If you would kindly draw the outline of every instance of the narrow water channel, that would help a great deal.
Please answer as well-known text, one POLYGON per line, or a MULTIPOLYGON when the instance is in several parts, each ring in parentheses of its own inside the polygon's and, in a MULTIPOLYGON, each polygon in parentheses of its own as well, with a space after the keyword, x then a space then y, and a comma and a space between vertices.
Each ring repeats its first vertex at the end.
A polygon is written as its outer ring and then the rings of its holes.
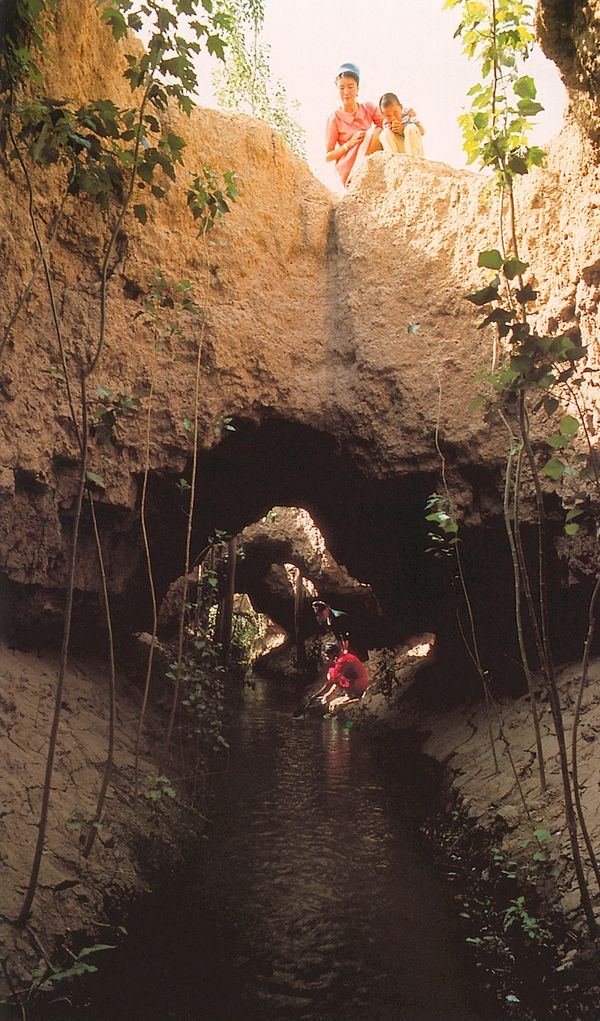
POLYGON ((396 736, 393 751, 358 731, 331 720, 292 721, 292 693, 272 683, 258 681, 255 688, 246 690, 234 722, 229 766, 218 782, 201 877, 164 897, 151 931, 132 932, 125 960, 115 961, 103 979, 103 1005, 97 1004, 94 1017, 116 1021, 352 1021, 500 1021, 481 1006, 447 889, 431 863, 418 829, 433 780, 426 759, 415 754, 399 755, 396 736))

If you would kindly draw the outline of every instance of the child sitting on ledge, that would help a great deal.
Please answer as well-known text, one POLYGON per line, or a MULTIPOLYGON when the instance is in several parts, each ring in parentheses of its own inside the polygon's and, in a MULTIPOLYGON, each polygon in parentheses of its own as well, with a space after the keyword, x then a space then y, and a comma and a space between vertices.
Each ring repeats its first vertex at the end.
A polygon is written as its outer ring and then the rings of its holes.
POLYGON ((422 139, 425 131, 412 108, 404 108, 395 94, 387 92, 380 98, 379 107, 384 118, 380 141, 384 151, 392 153, 423 157, 424 153, 422 139))

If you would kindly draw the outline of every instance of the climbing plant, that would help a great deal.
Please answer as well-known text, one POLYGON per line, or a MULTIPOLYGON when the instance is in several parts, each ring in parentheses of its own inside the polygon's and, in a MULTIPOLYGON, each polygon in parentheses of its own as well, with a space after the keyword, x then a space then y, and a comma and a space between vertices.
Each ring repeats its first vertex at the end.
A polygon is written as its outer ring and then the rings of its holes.
MULTIPOLYGON (((145 412, 144 466, 140 505, 140 520, 152 610, 152 627, 148 652, 142 702, 139 716, 135 747, 134 780, 135 793, 138 794, 139 762, 140 743, 148 703, 158 631, 158 605, 148 530, 147 509, 148 485, 150 473, 150 453, 157 369, 159 357, 173 357, 173 342, 182 336, 196 309, 193 299, 193 285, 188 279, 176 283, 169 280, 159 268, 150 281, 145 299, 135 318, 142 317, 143 326, 149 334, 151 349, 146 369, 148 378, 147 401, 145 412)), ((189 425, 186 419, 184 427, 189 425)))
MULTIPOLYGON (((39 253, 38 261, 0 339, 0 356, 12 341, 11 332, 38 271, 43 267, 50 295, 61 366, 80 455, 79 485, 75 506, 64 629, 37 839, 29 884, 18 921, 26 922, 36 890, 44 843, 65 676, 68 659, 78 543, 85 496, 88 501, 97 547, 105 605, 111 666, 109 752, 94 822, 100 823, 110 775, 114 740, 115 686, 114 656, 106 580, 94 509, 94 489, 104 484, 100 475, 87 469, 91 410, 95 417, 93 428, 112 432, 119 414, 133 410, 126 395, 98 390, 94 408, 90 408, 88 383, 103 357, 107 320, 108 272, 112 254, 130 208, 141 225, 148 221, 148 198, 159 201, 167 196, 166 181, 175 181, 186 141, 166 127, 162 114, 172 102, 189 116, 197 83, 195 59, 204 45, 207 53, 223 57, 224 43, 219 34, 229 24, 226 16, 208 1, 176 0, 172 3, 97 0, 98 11, 117 41, 141 27, 143 17, 150 32, 147 50, 126 54, 126 76, 135 105, 121 109, 109 98, 78 106, 66 99, 47 96, 41 69, 46 34, 53 29, 56 4, 50 0, 16 0, 2 26, 4 34, 0 102, 1 138, 9 157, 19 161, 29 196, 29 212, 39 253), (98 202, 106 218, 107 232, 101 265, 98 333, 78 344, 65 345, 56 311, 49 255, 69 199, 98 202), (44 243, 36 211, 35 188, 38 173, 51 167, 63 170, 64 190, 55 221, 44 243), (73 375, 79 380, 79 410, 73 393, 73 375)), ((204 233, 228 210, 228 201, 236 195, 234 176, 228 172, 221 183, 217 173, 205 165, 188 186, 188 204, 195 219, 201 219, 204 233)), ((96 830, 92 827, 84 853, 90 852, 96 830)))
POLYGON ((548 531, 545 492, 550 486, 565 500, 565 532, 572 535, 585 525, 598 533, 598 506, 589 483, 600 487, 586 426, 582 390, 586 350, 577 331, 543 334, 536 328, 535 309, 539 297, 530 263, 522 258, 514 180, 543 163, 544 152, 527 142, 532 117, 541 111, 533 78, 521 72, 520 65, 529 55, 534 38, 532 5, 524 0, 446 0, 446 7, 459 9, 460 22, 456 33, 469 57, 480 62, 481 80, 470 90, 471 108, 460 118, 469 161, 494 171, 499 190, 499 246, 479 253, 478 266, 491 272, 489 281, 467 299, 486 314, 480 325, 496 329, 491 363, 480 372, 481 392, 472 400, 471 411, 484 410, 486 421, 503 426, 508 440, 504 511, 514 570, 517 625, 523 668, 529 684, 532 705, 536 702, 530 658, 535 657, 535 674, 544 682, 558 743, 563 798, 573 860, 583 907, 591 931, 596 925, 579 840, 581 833, 590 862, 600 886, 600 872, 582 809, 577 778, 577 722, 586 680, 600 581, 599 571, 593 588, 569 762, 560 694, 557 683, 550 621, 547 567, 548 531), (525 475, 534 492, 538 541, 536 576, 532 577, 523 549, 521 503, 525 475), (540 430, 545 415, 549 430, 543 441, 532 437, 532 419, 540 430), (524 616, 534 636, 534 654, 525 649, 524 616), (586 449, 574 442, 583 433, 586 449), (540 460, 539 451, 545 445, 547 453, 540 460))
POLYGON ((306 134, 298 119, 299 107, 297 102, 289 99, 284 84, 279 80, 273 80, 270 64, 270 47, 261 40, 265 18, 265 0, 224 0, 224 8, 229 16, 230 27, 227 33, 228 53, 227 62, 213 74, 214 93, 220 106, 240 112, 249 113, 264 120, 282 135, 290 148, 303 158, 306 154, 306 134))

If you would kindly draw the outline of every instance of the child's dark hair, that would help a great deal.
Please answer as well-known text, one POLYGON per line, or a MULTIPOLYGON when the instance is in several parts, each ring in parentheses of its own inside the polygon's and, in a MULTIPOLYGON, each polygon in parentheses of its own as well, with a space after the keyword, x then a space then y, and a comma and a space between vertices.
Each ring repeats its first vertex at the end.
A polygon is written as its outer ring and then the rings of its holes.
POLYGON ((382 112, 386 109, 395 104, 400 105, 400 102, 396 94, 389 92, 382 95, 379 101, 379 107, 382 112))

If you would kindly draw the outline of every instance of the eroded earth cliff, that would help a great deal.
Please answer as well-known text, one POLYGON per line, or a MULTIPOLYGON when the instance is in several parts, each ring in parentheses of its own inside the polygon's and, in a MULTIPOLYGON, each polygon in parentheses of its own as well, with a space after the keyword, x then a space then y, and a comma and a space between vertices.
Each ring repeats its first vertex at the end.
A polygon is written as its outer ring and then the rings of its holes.
MULTIPOLYGON (((470 543, 465 558, 481 623, 494 650, 506 646, 512 584, 499 495, 506 437, 467 411, 476 390, 473 378, 492 349, 493 333, 476 329, 480 317, 464 296, 487 281, 475 253, 497 245, 498 202, 487 179, 434 162, 377 154, 369 159, 342 200, 328 192, 272 131, 259 121, 198 108, 188 122, 166 113, 171 126, 189 140, 185 165, 235 169, 241 196, 205 243, 188 214, 183 184, 165 183, 167 199, 150 205, 146 226, 128 217, 110 266, 106 347, 90 388, 128 395, 153 387, 150 439, 149 533, 159 596, 182 574, 186 499, 178 482, 189 475, 196 357, 201 342, 200 455, 194 547, 197 551, 216 527, 235 535, 276 505, 306 507, 327 539, 329 551, 354 579, 370 584, 396 635, 444 630, 448 590, 437 564, 426 556, 425 500, 439 486, 440 448, 447 459, 448 478, 470 543), (156 354, 155 338, 141 313, 157 271, 173 281, 191 280, 199 310, 156 354)), ((0 362, 0 602, 4 632, 32 642, 57 639, 61 628, 77 483, 78 448, 60 369, 47 290, 39 275, 0 362)), ((518 188, 522 252, 537 277, 541 326, 557 333, 569 331, 587 344, 587 423, 594 446, 600 429, 598 311, 600 292, 600 176, 596 159, 597 121, 588 87, 597 72, 595 3, 564 5, 545 0, 540 6, 545 47, 559 62, 573 95, 573 111, 548 153, 547 164, 518 188)), ((108 444, 92 439, 90 469, 96 477, 94 496, 117 632, 148 629, 149 609, 139 512, 145 457, 147 396, 137 413, 121 417, 108 444)), ((100 264, 110 222, 83 200, 70 198, 50 258, 61 327, 70 353, 92 349, 99 331, 100 264)), ((125 44, 116 49, 89 1, 63 4, 49 58, 49 81, 57 96, 127 98, 121 74, 125 44)), ((5 160, 0 167, 0 266, 3 281, 2 326, 7 322, 36 261, 24 182, 17 163, 5 160)), ((555 611, 568 611, 562 655, 579 649, 584 610, 578 591, 590 590, 590 551, 563 549, 552 565, 563 589, 555 611)), ((76 579, 75 638, 91 644, 98 633, 100 588, 91 524, 85 512, 76 579)), ((47 233, 61 200, 60 171, 33 179, 36 211, 47 233)), ((9 740, 13 780, 27 754, 16 729, 9 740)), ((60 885, 55 856, 42 884, 55 892, 60 885)), ((9 684, 20 688, 19 655, 10 663, 9 684)), ((3 710, 12 729, 16 708, 9 699, 3 710)), ((66 869, 74 870, 77 847, 69 845, 66 869)), ((59 786, 70 770, 66 745, 59 786)), ((553 523, 555 537, 563 530, 558 510, 553 523)), ((64 892, 69 904, 79 893, 75 885, 64 892)), ((130 751, 119 768, 131 770, 130 751)), ((36 715, 29 702, 20 717, 36 715)))
MULTIPOLYGON (((241 195, 205 245, 186 209, 184 187, 166 182, 167 200, 151 204, 145 227, 128 217, 110 268, 106 349, 89 387, 128 395, 147 388, 155 371, 150 450, 150 528, 160 594, 180 572, 184 515, 178 481, 189 467, 196 349, 202 344, 197 540, 217 526, 235 533, 276 503, 307 507, 326 536, 333 554, 355 577, 372 584, 385 609, 405 621, 405 630, 437 624, 439 579, 424 555, 423 502, 437 486, 440 467, 434 432, 451 461, 451 481, 466 528, 501 527, 497 488, 505 437, 466 411, 476 388, 472 379, 492 348, 491 330, 477 331, 478 316, 463 296, 486 281, 473 253, 497 243, 497 202, 490 184, 478 175, 439 164, 375 154, 342 201, 330 194, 267 126, 251 119, 197 109, 189 123, 173 118, 172 127, 189 138, 185 165, 191 169, 209 160, 217 169, 234 168, 241 195), (200 311, 154 360, 154 341, 140 311, 157 270, 169 279, 192 281, 200 311), (235 433, 219 428, 225 417, 234 420, 235 433)), ((1 366, 2 434, 0 562, 18 626, 54 629, 60 623, 77 475, 77 447, 59 367, 46 287, 40 274, 15 326, 1 366)), ((598 173, 590 143, 572 120, 548 153, 547 168, 533 173, 518 193, 524 255, 534 268, 545 318, 556 332, 569 328, 589 346, 589 369, 598 369, 598 173)), ((141 413, 122 418, 110 444, 93 443, 89 468, 103 480, 95 495, 106 554, 109 585, 123 630, 143 627, 147 606, 138 596, 143 569, 139 515, 147 404, 141 413)), ((71 351, 91 348, 99 330, 99 267, 108 224, 85 200, 69 199, 52 253, 52 271, 62 330, 71 351)), ((56 46, 64 59, 49 68, 52 87, 77 98, 122 93, 119 53, 89 3, 77 6, 76 32, 61 15, 56 46)), ((13 309, 36 260, 20 168, 5 162, 1 206, 5 319, 13 309)), ((76 583, 80 621, 97 602, 98 582, 89 519, 85 518, 76 583)), ((59 203, 60 173, 33 179, 38 214, 48 230, 59 203)), ((590 434, 597 436, 598 413, 590 409, 590 434)), ((591 375, 588 398, 599 391, 591 375)))

